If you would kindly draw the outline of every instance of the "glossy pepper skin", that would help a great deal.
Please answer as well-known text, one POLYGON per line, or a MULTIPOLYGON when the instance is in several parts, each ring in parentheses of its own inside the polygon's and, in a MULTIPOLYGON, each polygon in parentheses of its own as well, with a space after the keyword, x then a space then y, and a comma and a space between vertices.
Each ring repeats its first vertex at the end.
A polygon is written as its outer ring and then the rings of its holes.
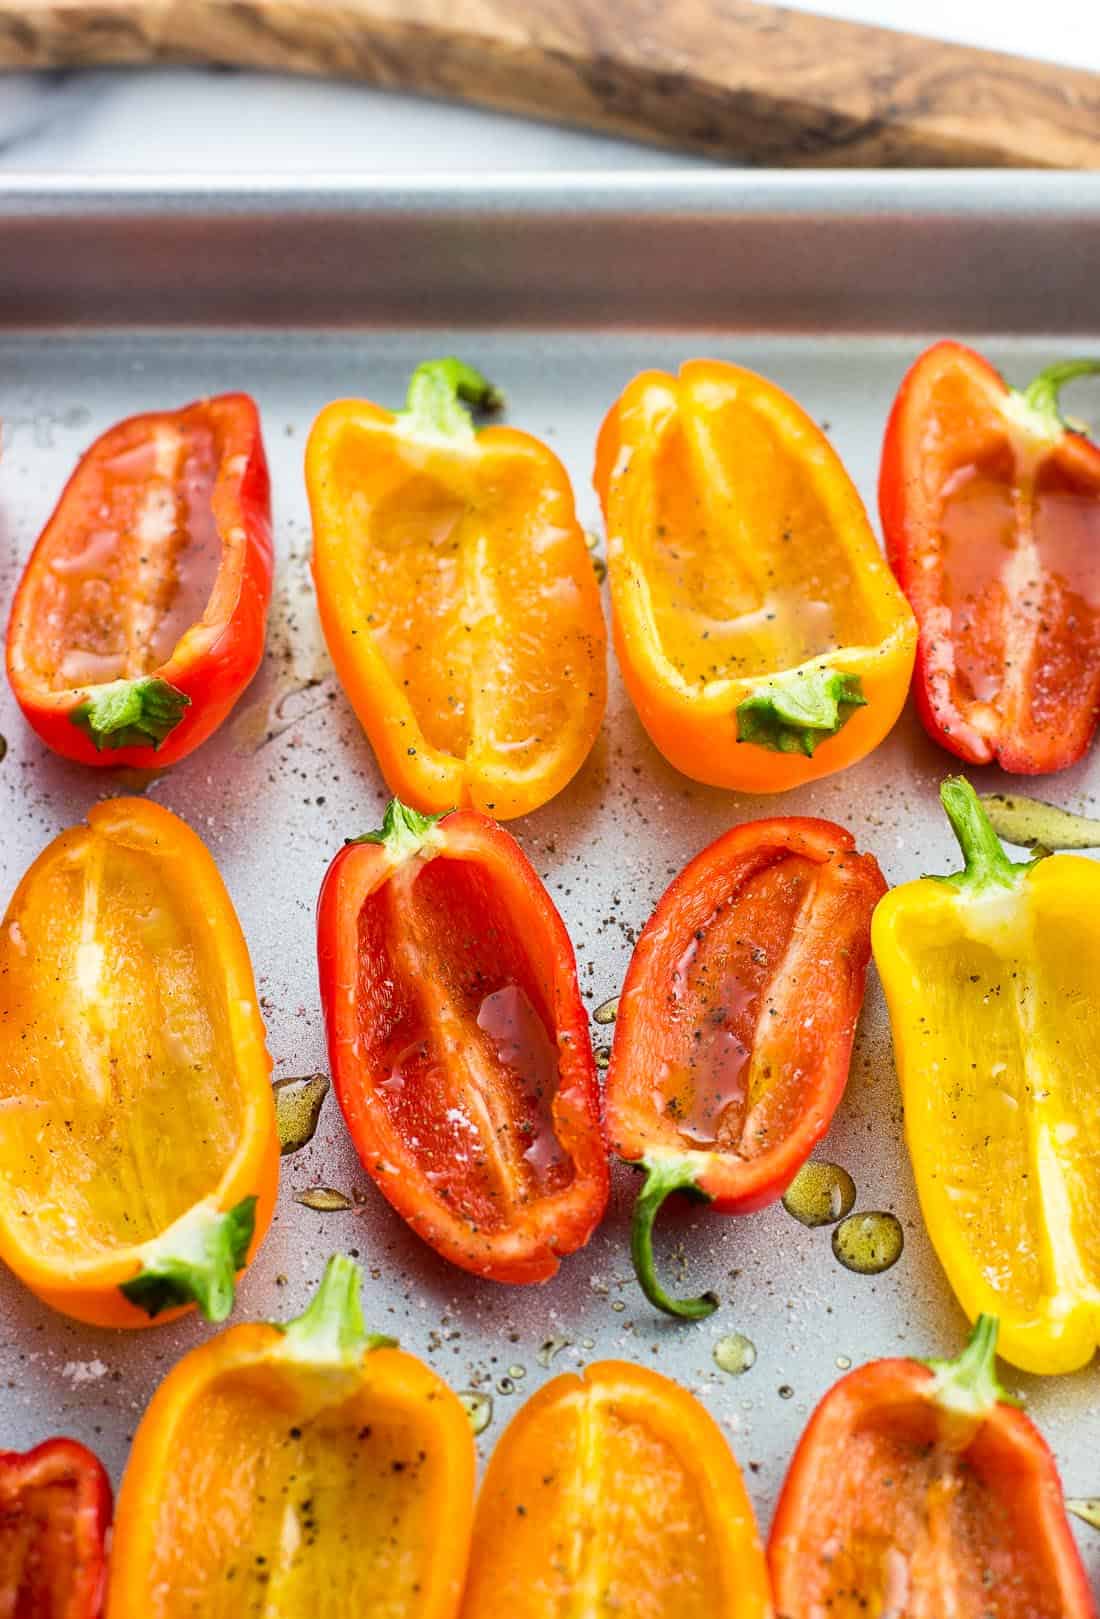
POLYGON ((676 375, 647 371, 633 380, 610 411, 599 434, 594 480, 606 520, 613 631, 620 667, 637 712, 656 747, 682 773, 711 785, 756 793, 782 791, 856 763, 886 737, 903 705, 913 663, 916 626, 878 548, 857 492, 823 433, 791 398, 772 383, 742 368, 713 361, 692 361, 676 375))
POLYGON ((140 1423, 120 1490, 106 1619, 238 1619, 254 1613, 308 1619, 455 1619, 465 1572, 473 1507, 475 1456, 469 1421, 457 1397, 425 1364, 365 1328, 359 1300, 361 1274, 352 1260, 336 1255, 304 1315, 287 1324, 253 1323, 230 1328, 183 1357, 162 1382, 140 1423))
POLYGON ((501 397, 479 373, 453 358, 421 365, 411 378, 406 409, 395 414, 365 401, 334 402, 321 413, 310 435, 305 464, 314 530, 313 573, 324 634, 342 685, 368 737, 390 790, 420 811, 438 813, 458 805, 507 819, 533 811, 561 790, 583 764, 600 728, 606 699, 606 637, 598 588, 565 469, 550 449, 529 434, 496 425, 477 431, 461 401, 492 410, 501 397))
POLYGON ((479 1495, 462 1619, 543 1619, 547 1614, 630 1615, 646 1619, 769 1619, 772 1611, 765 1563, 750 1503, 736 1461, 716 1423, 690 1393, 657 1373, 628 1363, 608 1361, 553 1379, 525 1404, 496 1445, 479 1495))
POLYGON ((878 499, 890 562, 920 625, 914 690, 921 718, 932 739, 971 764, 997 763, 1007 771, 1033 775, 1062 769, 1080 759, 1090 743, 1100 711, 1100 600, 1095 589, 1095 556, 1100 537, 1100 448, 1067 426, 1058 409, 1059 389, 1076 376, 1100 370, 1100 361, 1073 361, 1051 366, 1023 390, 1011 389, 984 359, 962 344, 941 341, 918 358, 903 381, 889 419, 882 456, 878 499))
POLYGON ((359 1156, 382 1193, 424 1241, 461 1268, 498 1281, 539 1283, 557 1272, 560 1257, 585 1245, 604 1213, 610 1183, 593 1056, 572 947, 563 923, 537 874, 510 835, 474 810, 427 818, 394 800, 379 831, 350 843, 332 860, 317 910, 320 983, 335 1093, 359 1156))
POLYGON ((180 760, 207 739, 227 716, 262 661, 273 568, 269 478, 257 407, 247 394, 229 394, 197 402, 182 410, 133 416, 109 429, 82 457, 25 568, 14 600, 7 635, 7 667, 12 689, 29 724, 55 753, 88 765, 163 768, 180 760))
POLYGON ((655 1277, 651 1242, 653 1221, 666 1196, 685 1190, 728 1214, 752 1211, 780 1197, 827 1128, 844 1091, 870 954, 870 915, 887 887, 874 857, 858 853, 848 831, 822 819, 782 818, 747 823, 732 829, 695 857, 669 886, 638 940, 620 997, 605 1095, 608 1134, 614 1151, 647 1171, 635 1211, 632 1248, 636 1271, 649 1301, 672 1315, 707 1316, 719 1302, 712 1293, 688 1301, 669 1298, 655 1277))
POLYGON ((922 879, 893 890, 876 909, 872 934, 875 959, 889 1006, 908 1144, 925 1224, 952 1287, 967 1315, 998 1314, 1003 1358, 1031 1373, 1072 1371, 1091 1360, 1100 1332, 1100 1172, 1093 1146, 1097 1133, 1096 1036, 1100 1014, 1100 866, 1083 856, 1059 855, 1016 865, 1009 862, 970 784, 958 777, 944 783, 940 796, 963 851, 965 868, 954 876, 922 879))
POLYGON ((777 1619, 865 1619, 869 1613, 917 1619, 1096 1619, 1096 1609, 1068 1522, 1054 1458, 1033 1423, 1003 1395, 994 1373, 997 1320, 982 1316, 965 1351, 955 1361, 877 1360, 846 1375, 820 1402, 795 1452, 777 1505, 768 1551, 777 1619))
POLYGON ((44 1302, 72 1317, 101 1326, 144 1326, 196 1303, 210 1319, 222 1319, 232 1307, 235 1273, 245 1265, 271 1221, 279 1152, 263 1027, 248 952, 231 900, 202 841, 170 811, 146 799, 117 797, 95 805, 84 823, 56 837, 25 873, 0 929, 0 1257, 44 1302))
POLYGON ((15 1619, 100 1619, 106 1571, 105 1541, 111 1521, 112 1493, 108 1478, 98 1459, 80 1443, 66 1438, 53 1438, 24 1453, 0 1451, 0 1612, 15 1619))

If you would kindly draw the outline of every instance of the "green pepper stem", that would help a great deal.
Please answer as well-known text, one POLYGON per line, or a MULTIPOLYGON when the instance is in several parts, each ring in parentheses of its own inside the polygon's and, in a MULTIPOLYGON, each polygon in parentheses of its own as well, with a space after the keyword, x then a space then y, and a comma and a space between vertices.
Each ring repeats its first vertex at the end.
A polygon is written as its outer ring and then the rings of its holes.
POLYGON ((288 1358, 316 1365, 346 1366, 357 1363, 369 1350, 394 1346, 396 1339, 367 1332, 360 1303, 361 1273, 359 1266, 349 1256, 334 1254, 329 1259, 318 1290, 304 1312, 287 1324, 274 1323, 284 1335, 283 1351, 288 1358))
POLYGON ((932 1396, 943 1409, 974 1417, 982 1417, 988 1414, 998 1402, 1017 1404, 1002 1388, 996 1376, 995 1353, 999 1327, 998 1318, 981 1313, 976 1321, 966 1347, 955 1359, 928 1359, 923 1362, 935 1375, 932 1396))
POLYGON ((964 873, 947 881, 964 883, 976 889, 997 886, 1008 888, 1014 887, 1027 866, 1018 866, 1009 860, 972 785, 963 777, 950 777, 941 784, 940 798, 964 857, 964 873))
POLYGON ((497 410, 503 402, 503 397, 497 388, 473 367, 453 356, 420 364, 412 374, 407 392, 406 409, 398 415, 414 432, 443 436, 460 440, 472 440, 475 428, 470 414, 462 402, 485 411, 497 410))
POLYGON ((675 1299, 668 1294, 657 1279, 652 1244, 653 1227, 657 1214, 668 1196, 677 1191, 684 1191, 709 1200, 709 1196, 698 1185, 698 1167, 689 1157, 648 1155, 641 1161, 647 1176, 634 1208, 631 1233, 631 1254, 637 1278, 646 1297, 655 1307, 674 1317, 695 1320, 710 1316, 721 1301, 711 1290, 695 1298, 675 1299))
POLYGON ((346 841, 350 843, 365 843, 383 845, 397 862, 404 861, 434 840, 434 828, 444 818, 443 814, 425 815, 407 806, 395 797, 388 804, 384 814, 382 828, 346 841))
POLYGON ((220 1210, 213 1198, 195 1205, 156 1238, 143 1246, 141 1270, 132 1278, 119 1286, 127 1300, 154 1318, 164 1310, 194 1303, 210 1322, 222 1322, 230 1313, 234 1304, 236 1275, 245 1265, 255 1226, 256 1196, 251 1194, 227 1211, 220 1210))
POLYGON ((1082 376, 1100 373, 1100 359, 1079 359, 1059 362, 1044 369, 1022 392, 1022 397, 1026 405, 1044 417, 1051 426, 1063 430, 1067 426, 1061 413, 1059 399, 1061 389, 1069 382, 1082 376))

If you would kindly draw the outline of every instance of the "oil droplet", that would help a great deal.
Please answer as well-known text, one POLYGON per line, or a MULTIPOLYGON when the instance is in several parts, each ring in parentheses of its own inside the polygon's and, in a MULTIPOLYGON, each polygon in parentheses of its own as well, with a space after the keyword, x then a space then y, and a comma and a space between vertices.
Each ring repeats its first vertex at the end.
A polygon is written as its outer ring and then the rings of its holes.
POLYGON ((493 1410, 492 1396, 479 1390, 466 1390, 460 1392, 458 1397, 466 1412, 474 1435, 479 1435, 486 1430, 492 1420, 493 1410))
POLYGON ((608 1046, 599 1046, 594 1051, 594 1059, 596 1068, 601 1071, 606 1070, 609 1066, 611 1055, 611 1048, 608 1046))
POLYGON ((997 835, 1009 842, 1022 847, 1054 849, 1080 849, 1100 846, 1100 820, 1074 814, 1049 803, 1022 795, 1006 793, 980 795, 980 800, 997 835))
POLYGON ((508 1367, 508 1376, 514 1380, 522 1380, 526 1375, 526 1368, 522 1365, 518 1364, 514 1364, 508 1367))
POLYGON ((900 1257, 904 1246, 904 1237, 901 1224, 893 1214, 885 1211, 873 1211, 865 1214, 852 1214, 835 1228, 832 1238, 833 1255, 847 1268, 861 1274, 878 1274, 892 1267, 900 1257))
POLYGON ((526 1115, 525 1130, 530 1142, 522 1156, 541 1187, 558 1188, 562 1166, 568 1158, 554 1128, 553 1104, 559 1078, 557 1050, 538 1011, 520 985, 506 984, 482 1000, 476 1023, 489 1039, 497 1059, 522 1090, 526 1115))
POLYGON ((608 1025, 615 1022, 619 1008, 620 996, 616 995, 601 1003, 592 1013, 593 1021, 600 1025, 608 1025))
POLYGON ((515 1391, 515 1384, 513 1380, 510 1376, 503 1376, 497 1380, 496 1386, 497 1390, 501 1395, 512 1395, 515 1391))
POLYGON ((793 1397, 794 1391, 790 1385, 785 1384, 778 1387, 778 1394, 781 1399, 788 1400, 793 1397))
POLYGON ((552 1360, 561 1350, 569 1346, 572 1341, 564 1337, 551 1337, 543 1343, 537 1353, 536 1358, 538 1364, 544 1368, 549 1368, 552 1360))
POLYGON ((317 1186, 296 1194, 295 1201, 317 1212, 334 1212, 347 1210, 353 1208, 353 1200, 339 1190, 329 1187, 317 1186))
POLYGON ((304 1077, 289 1077, 276 1081, 273 1087, 275 1098, 277 1132, 279 1137, 281 1154, 285 1156, 301 1149, 313 1139, 324 1100, 330 1088, 328 1077, 320 1072, 304 1077))
POLYGON ((607 576, 607 565, 604 559, 597 556, 592 556, 592 565, 595 576, 598 583, 602 584, 607 576))
POLYGON ((840 1166, 830 1162, 810 1160, 799 1170, 783 1198, 783 1206, 790 1215, 809 1228, 835 1223, 850 1213, 855 1204, 856 1188, 850 1174, 840 1166))
POLYGON ((755 1363, 757 1352, 754 1343, 745 1335, 739 1332, 734 1332, 720 1339, 714 1346, 713 1357, 715 1362, 721 1370, 732 1375, 741 1375, 748 1371, 755 1363))
POLYGON ((4 759, 8 750, 8 746, 6 738, 0 735, 0 762, 4 759))
POLYGON ((595 1346, 595 1340, 587 1336, 582 1339, 582 1347, 586 1350, 592 1350, 595 1346))
POLYGON ((596 531, 589 529, 585 529, 585 540, 586 548, 591 552, 597 549, 601 541, 601 537, 596 531))
POLYGON ((1100 1529, 1100 1498, 1066 1498, 1065 1503, 1066 1510, 1080 1519, 1095 1529, 1100 1529))
POLYGON ((617 1313, 621 1313, 625 1311, 626 1306, 623 1300, 618 1299, 611 1302, 611 1309, 617 1313))
POLYGON ((849 1370, 852 1365, 852 1360, 848 1357, 844 1355, 838 1355, 835 1360, 836 1367, 841 1370, 849 1370))

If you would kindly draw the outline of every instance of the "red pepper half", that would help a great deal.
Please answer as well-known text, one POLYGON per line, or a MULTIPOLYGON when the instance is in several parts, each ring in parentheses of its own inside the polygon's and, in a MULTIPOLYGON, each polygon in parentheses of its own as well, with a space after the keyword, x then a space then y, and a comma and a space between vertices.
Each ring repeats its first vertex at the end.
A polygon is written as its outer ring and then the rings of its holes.
POLYGON ((169 766, 191 752, 221 724, 260 665, 273 572, 269 479, 256 404, 246 395, 236 393, 198 402, 181 410, 134 416, 112 427, 82 456, 24 570, 14 601, 7 636, 7 669, 13 691, 30 725, 54 752, 86 764, 148 768, 169 766))
POLYGON ((870 953, 870 914, 887 887, 874 857, 857 853, 850 833, 822 819, 765 819, 735 827, 699 854, 669 886, 639 938, 619 1002, 606 1094, 607 1127, 613 1149, 646 1169, 646 1180, 635 1209, 631 1252, 642 1289, 655 1307, 693 1319, 709 1314, 719 1302, 712 1293, 685 1300, 671 1299, 655 1278, 651 1230, 660 1205, 673 1191, 689 1191, 725 1213, 746 1213, 779 1198, 829 1125, 845 1086, 870 953))
POLYGON ((920 624, 914 685, 920 714, 929 734, 951 752, 974 764, 996 763, 1009 772, 1035 774, 1059 770, 1077 761, 1089 746, 1100 710, 1100 447, 1067 426, 1058 409, 1059 391, 1070 379, 1100 370, 1100 361, 1073 361, 1051 366, 1022 391, 1012 390, 983 358, 961 344, 942 341, 923 353, 904 379, 888 422, 882 458, 878 498, 889 560, 920 624))
POLYGON ((472 810, 426 817, 393 800, 380 830, 346 846, 329 867, 320 896, 318 922, 320 984, 335 1092, 362 1163, 391 1204, 436 1251, 462 1268, 499 1281, 538 1282, 555 1274, 560 1257, 586 1244, 607 1206, 609 1175, 593 1056, 571 943, 550 897, 516 842, 489 818, 472 810))
POLYGON ((55 1437, 26 1453, 0 1452, 0 1613, 15 1619, 99 1619, 105 1584, 105 1540, 112 1513, 112 1490, 102 1465, 90 1451, 73 1440, 55 1437))
POLYGON ((887 1359, 871 1363, 845 1376, 821 1401, 798 1445, 778 1502, 768 1549, 777 1619, 866 1619, 869 1614, 961 1619, 1096 1619, 1097 1612, 1066 1515, 1054 1457, 1029 1418, 1009 1404, 994 1375, 997 1320, 980 1315, 967 1349, 954 1361, 887 1359))

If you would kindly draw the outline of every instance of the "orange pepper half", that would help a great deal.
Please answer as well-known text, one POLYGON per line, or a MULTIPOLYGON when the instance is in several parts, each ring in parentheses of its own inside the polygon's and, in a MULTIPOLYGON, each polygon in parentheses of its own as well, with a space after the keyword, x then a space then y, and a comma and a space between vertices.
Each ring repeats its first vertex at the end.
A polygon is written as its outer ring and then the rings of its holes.
POLYGON ((880 552, 858 493, 822 431, 786 393, 753 372, 716 361, 692 361, 677 376, 651 371, 636 377, 609 412, 599 435, 594 479, 605 513, 614 640, 626 685, 651 740, 677 769, 706 784, 754 793, 785 790, 844 768, 866 756, 889 732, 903 706, 914 662, 917 626, 880 552))
POLYGON ((424 813, 470 806, 504 820, 538 808, 564 787, 583 763, 599 731, 606 699, 606 637, 598 589, 566 472, 553 452, 532 436, 500 426, 477 431, 461 400, 492 409, 500 397, 480 374, 453 358, 421 365, 410 382, 407 409, 396 414, 357 399, 330 404, 316 419, 305 456, 314 535, 313 572, 323 630, 342 685, 373 746, 387 784, 400 799, 424 813))
POLYGON ((234 1327, 186 1355, 160 1385, 139 1427, 118 1498, 106 1619, 244 1619, 248 1615, 308 1619, 454 1619, 468 1556, 476 1458, 469 1421, 459 1400, 425 1364, 365 1330, 359 1302, 360 1273, 353 1261, 339 1254, 330 1260, 320 1287, 305 1314, 284 1326, 260 1322, 234 1327))
POLYGON ((211 856, 199 838, 170 811, 144 799, 118 798, 94 806, 85 823, 61 833, 33 863, 16 890, 0 931, 0 1257, 42 1300, 70 1316, 102 1326, 143 1326, 197 1304, 209 1319, 221 1320, 233 1306, 234 1280, 270 1224, 276 1190, 279 1150, 264 1034, 248 952, 237 917, 211 856))
POLYGON ((554 1379, 530 1399, 506 1430, 491 1458, 478 1503, 462 1619, 542 1619, 551 1614, 631 1615, 636 1619, 768 1619, 771 1613, 768 1576, 752 1510, 736 1461, 717 1425, 694 1397, 667 1378, 628 1363, 608 1361, 554 1379))

